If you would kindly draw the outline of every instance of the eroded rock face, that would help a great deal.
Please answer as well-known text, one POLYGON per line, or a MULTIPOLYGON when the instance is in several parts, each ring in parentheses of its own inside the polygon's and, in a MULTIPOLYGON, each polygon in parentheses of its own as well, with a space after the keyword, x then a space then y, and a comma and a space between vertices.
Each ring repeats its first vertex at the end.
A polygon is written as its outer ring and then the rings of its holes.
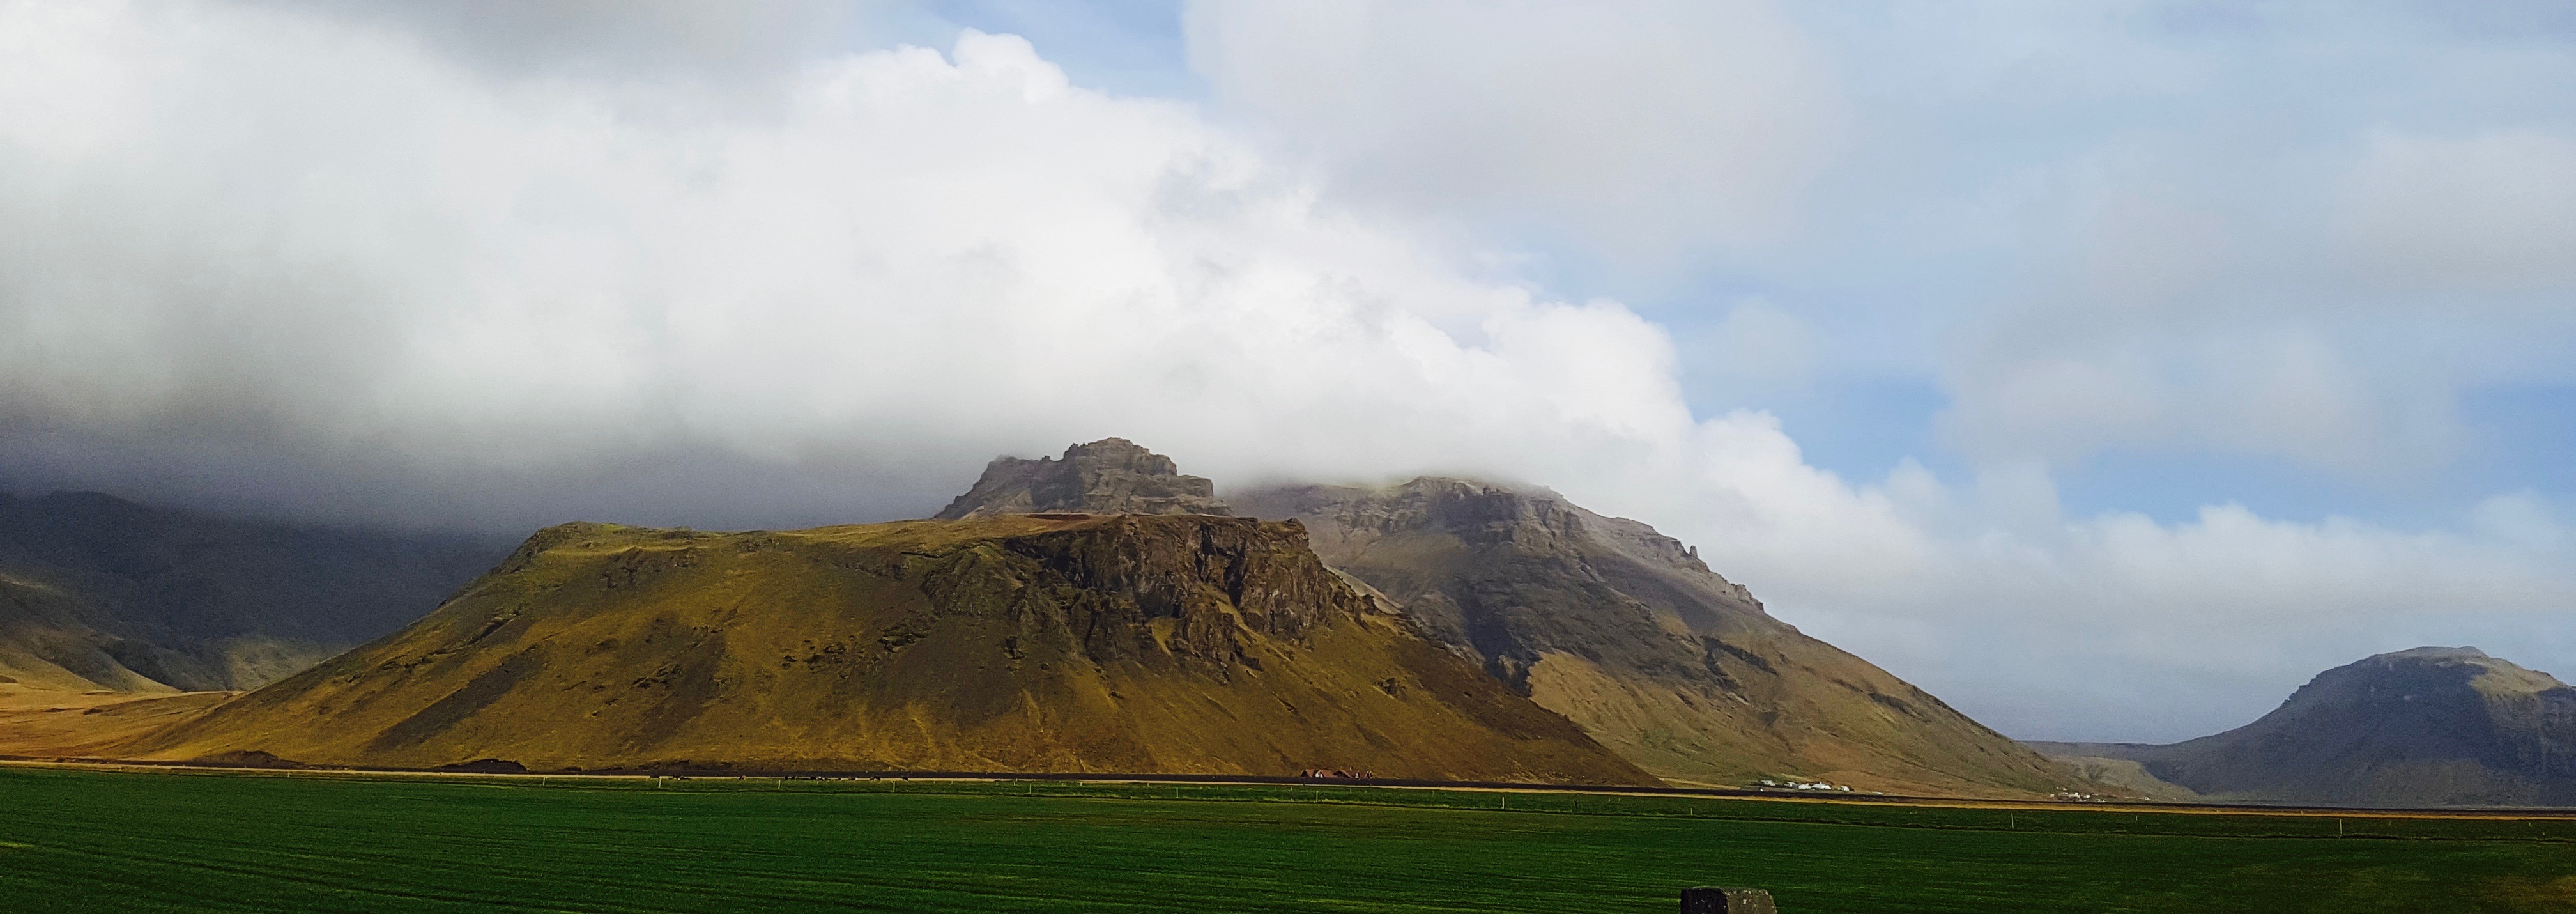
POLYGON ((1119 437, 1069 447, 1061 458, 1028 459, 1005 456, 992 461, 976 484, 934 517, 943 521, 997 515, 1052 512, 1231 515, 1233 511, 1214 495, 1213 484, 1206 478, 1179 474, 1175 462, 1119 437))
POLYGON ((1111 605, 1093 609, 1086 617, 1137 630, 1159 617, 1180 622, 1176 651, 1220 663, 1240 663, 1247 657, 1236 635, 1237 630, 1293 639, 1302 637, 1308 630, 1370 611, 1370 604, 1315 559, 1299 522, 1262 522, 1251 519, 1195 520, 1119 517, 1097 526, 1015 539, 1006 544, 1011 551, 1029 557, 1075 592, 1113 595, 1111 605))
MULTIPOLYGON (((1746 589, 1714 573, 1688 547, 1640 522, 1603 516, 1573 505, 1550 491, 1525 492, 1472 480, 1425 477, 1386 489, 1331 486, 1287 486, 1241 493, 1236 497, 1256 516, 1294 518, 1307 522, 1326 561, 1368 582, 1403 604, 1408 614, 1440 640, 1474 648, 1500 677, 1526 689, 1526 670, 1547 649, 1641 657, 1673 648, 1667 624, 1656 618, 1658 608, 1700 628, 1715 629, 1731 616, 1762 616, 1762 606, 1746 589)), ((1658 660, 1665 664, 1702 665, 1696 650, 1658 660)))
POLYGON ((1582 725, 1591 735, 1661 777, 1740 785, 1771 778, 1829 782, 1892 792, 2034 795, 2083 786, 2070 773, 1888 673, 1772 618, 1745 588, 1713 572, 1692 549, 1640 522, 1586 511, 1553 492, 1426 476, 1392 487, 1289 486, 1229 494, 1231 503, 1248 515, 1302 520, 1321 559, 1393 600, 1430 636, 1480 660, 1490 675, 1582 725))

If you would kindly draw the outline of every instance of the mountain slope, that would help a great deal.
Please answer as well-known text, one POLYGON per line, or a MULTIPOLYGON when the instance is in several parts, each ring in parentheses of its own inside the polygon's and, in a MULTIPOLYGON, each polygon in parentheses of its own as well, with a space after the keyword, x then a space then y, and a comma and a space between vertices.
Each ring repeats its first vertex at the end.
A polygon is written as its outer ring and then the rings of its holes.
POLYGON ((2154 777, 2216 798, 2344 805, 2429 806, 2468 805, 2576 805, 2576 690, 2549 676, 2467 648, 2427 647, 2378 655, 2321 673, 2266 716, 2235 730, 2170 745, 2034 743, 2052 753, 2133 760, 2154 777))
POLYGON ((1768 616, 1745 589, 1711 572, 1695 553, 1644 524, 1585 511, 1548 492, 1525 492, 1474 481, 1425 477, 1391 488, 1296 486, 1228 493, 1228 501, 1245 515, 1302 520, 1323 560, 1397 600, 1430 636, 1480 660, 1492 675, 1579 723, 1588 733, 1660 777, 1736 785, 1766 778, 1816 779, 1883 791, 2026 795, 2086 788, 2065 769, 1986 728, 1894 676, 1768 616))
POLYGON ((411 627, 125 748, 127 753, 175 760, 256 751, 309 763, 429 766, 500 757, 541 770, 687 764, 799 770, 966 770, 1292 774, 1308 767, 1362 768, 1386 777, 1652 783, 1651 777, 1370 606, 1315 560, 1296 525, 1222 517, 1054 514, 725 535, 573 524, 542 531, 493 573, 411 627))
POLYGON ((75 690, 150 691, 251 688, 281 677, 417 618, 507 552, 507 547, 472 537, 389 534, 236 521, 141 505, 97 493, 60 493, 27 500, 0 494, 0 678, 24 687, 75 690))

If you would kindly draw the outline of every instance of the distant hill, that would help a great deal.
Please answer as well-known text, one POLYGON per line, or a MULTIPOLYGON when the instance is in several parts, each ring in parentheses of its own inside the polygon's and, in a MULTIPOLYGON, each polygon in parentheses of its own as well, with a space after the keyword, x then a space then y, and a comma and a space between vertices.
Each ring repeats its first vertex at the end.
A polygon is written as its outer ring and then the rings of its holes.
POLYGON ((2133 762, 2154 778, 2217 799, 2370 806, 2576 805, 2576 690, 2549 676, 2469 648, 2425 647, 2375 656, 2319 674, 2271 713, 2241 728, 2176 744, 2032 743, 2033 748, 2070 759, 2118 759, 2133 762))
POLYGON ((1068 447, 1061 459, 1000 457, 990 463, 975 485, 934 516, 940 520, 1045 512, 1230 515, 1232 510, 1214 496, 1212 482, 1202 477, 1181 475, 1173 461, 1119 437, 1068 447))
POLYGON ((1229 493, 1228 502, 1245 515, 1301 520, 1324 561, 1390 597, 1429 634, 1660 777, 1724 784, 1777 780, 1823 781, 1888 792, 2025 795, 2095 789, 2066 770, 1968 718, 1911 684, 1767 615, 1748 590, 1712 572, 1693 551, 1643 523, 1589 512, 1546 490, 1521 490, 1470 480, 1427 477, 1389 488, 1294 486, 1229 493))
POLYGON ((499 758, 541 770, 671 766, 812 770, 953 770, 1293 774, 1308 768, 1360 769, 1385 777, 1641 784, 1655 779, 1374 606, 1321 565, 1297 525, 1211 516, 1037 514, 731 535, 579 524, 548 528, 438 611, 403 630, 123 748, 120 755, 173 759, 271 756, 307 763, 432 766, 499 758))
POLYGON ((0 494, 0 686, 57 690, 161 691, 253 688, 299 670, 350 646, 386 634, 434 609, 447 595, 508 553, 508 543, 467 536, 395 534, 232 520, 140 504, 84 491, 24 499, 0 494))

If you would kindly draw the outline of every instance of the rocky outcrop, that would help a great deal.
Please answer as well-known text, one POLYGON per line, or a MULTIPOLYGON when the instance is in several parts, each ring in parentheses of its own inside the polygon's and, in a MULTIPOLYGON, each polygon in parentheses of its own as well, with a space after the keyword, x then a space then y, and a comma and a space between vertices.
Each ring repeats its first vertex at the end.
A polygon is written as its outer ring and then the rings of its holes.
POLYGON ((1476 481, 1426 477, 1384 490, 1328 486, 1277 487, 1236 494, 1235 501, 1256 516, 1299 519, 1309 525, 1325 560, 1392 596, 1434 638, 1475 649, 1499 677, 1525 687, 1528 667, 1546 650, 1651 652, 1669 640, 1655 608, 1639 601, 1642 594, 1682 620, 1712 627, 1734 616, 1763 616, 1761 605, 1746 589, 1713 573, 1690 549, 1637 521, 1594 515, 1545 490, 1528 493, 1476 481))
POLYGON ((2370 657, 2320 674, 2268 715, 2235 730, 2171 745, 2040 743, 2033 746, 2055 754, 2136 761, 2151 776, 2211 797, 2230 800, 2378 806, 2576 805, 2576 688, 2473 648, 2424 647, 2370 657))
POLYGON ((1174 619, 1173 635, 1164 646, 1183 657, 1209 661, 1218 676, 1249 659, 1241 635, 1262 635, 1299 640, 1309 631, 1361 616, 1373 607, 1320 563, 1308 547, 1300 524, 1267 524, 1248 519, 1222 521, 1119 517, 1102 524, 1011 539, 1005 544, 1012 552, 1035 560, 1043 575, 1059 580, 1077 594, 1112 594, 1108 601, 1085 607, 1085 651, 1098 660, 1122 656, 1119 641, 1101 632, 1144 631, 1156 619, 1174 619))
POLYGON ((1546 490, 1522 490, 1470 480, 1426 477, 1393 487, 1290 486, 1229 494, 1230 503, 1251 516, 1302 520, 1325 562, 1385 594, 1435 639, 1480 662, 1491 676, 1578 723, 1590 734, 1658 776, 1729 786, 1776 780, 1911 793, 2039 795, 2088 787, 2065 769, 1976 723, 1920 689, 1771 617, 1746 589, 1716 574, 1689 548, 1641 523, 1587 511, 1546 490))
POLYGON ((1638 784, 1654 780, 1557 715, 1511 692, 1354 592, 1312 555, 1300 524, 1228 517, 1041 514, 728 535, 573 524, 543 532, 494 572, 412 627, 127 747, 120 754, 183 760, 258 752, 301 763, 432 767, 503 758, 535 770, 678 767, 772 770, 898 770, 1291 774, 1311 768, 1363 769, 1391 777, 1638 784))
POLYGON ((1069 447, 1060 459, 1001 457, 991 462, 975 485, 934 517, 949 520, 999 515, 1056 512, 1231 515, 1231 508, 1215 497, 1212 483, 1205 478, 1178 474, 1175 462, 1118 437, 1069 447))

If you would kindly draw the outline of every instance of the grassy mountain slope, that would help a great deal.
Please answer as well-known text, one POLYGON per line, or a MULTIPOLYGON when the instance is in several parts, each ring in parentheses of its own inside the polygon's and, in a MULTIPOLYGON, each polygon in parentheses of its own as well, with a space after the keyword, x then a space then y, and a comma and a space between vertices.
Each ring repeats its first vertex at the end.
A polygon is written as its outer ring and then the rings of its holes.
POLYGON ((127 641, 92 624, 113 618, 112 611, 55 576, 36 569, 18 568, 0 572, 0 684, 16 691, 37 690, 71 692, 102 690, 125 692, 176 692, 170 685, 136 671, 135 666, 158 671, 164 659, 147 644, 127 641))
POLYGON ((507 547, 473 537, 393 534, 236 521, 141 505, 97 493, 60 493, 27 500, 0 494, 0 676, 32 687, 146 692, 257 687, 416 619, 505 553, 507 547))
POLYGON ((1738 785, 1761 779, 1819 780, 1889 792, 2025 795, 2089 788, 2067 770, 1962 715, 1935 698, 1868 663, 1769 617, 1745 589, 1711 572, 1691 551, 1642 523, 1587 512, 1553 495, 1464 480, 1425 477, 1390 489, 1301 485, 1228 494, 1240 514, 1302 520, 1325 561, 1395 599, 1432 637, 1480 659, 1488 671, 1660 777, 1738 785))
POLYGON ((1314 559, 1298 526, 1222 517, 1054 514, 730 534, 572 524, 541 531, 500 567, 421 622, 128 747, 126 753, 174 760, 253 751, 309 763, 429 766, 496 757, 547 770, 678 764, 813 770, 977 770, 1290 774, 1309 767, 1360 768, 1388 777, 1647 783, 1652 780, 1562 719, 1515 695, 1358 596, 1314 559))
POLYGON ((2576 805, 2576 690, 2549 676, 2467 648, 2426 647, 2375 656, 2321 673, 2270 714, 2235 730, 2170 745, 2114 744, 2033 744, 2046 752, 2134 760, 2151 776, 2218 799, 2380 806, 2576 805))
POLYGON ((119 746, 194 717, 238 694, 230 692, 148 693, 94 691, 88 692, 29 689, 0 684, 0 755, 51 758, 93 758, 111 754, 119 746))

